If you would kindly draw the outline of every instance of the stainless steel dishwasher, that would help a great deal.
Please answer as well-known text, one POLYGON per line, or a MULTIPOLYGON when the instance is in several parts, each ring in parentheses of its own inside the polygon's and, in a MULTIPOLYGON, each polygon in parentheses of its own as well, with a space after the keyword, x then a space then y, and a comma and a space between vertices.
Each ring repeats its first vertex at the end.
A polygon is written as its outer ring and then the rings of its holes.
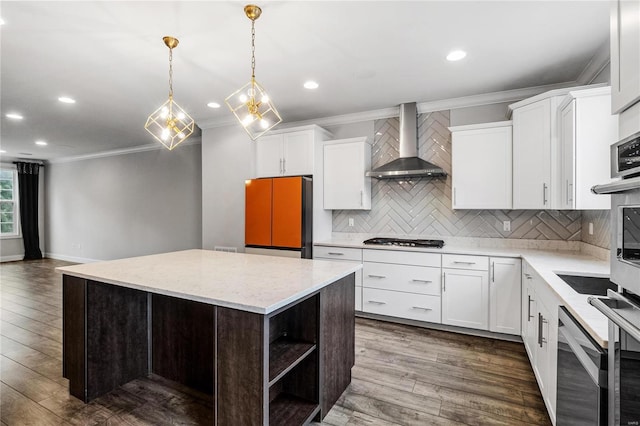
POLYGON ((595 342, 569 312, 561 305, 559 312, 558 346, 557 369, 557 393, 556 424, 560 426, 574 425, 578 426, 597 425, 607 425, 607 352, 595 342))

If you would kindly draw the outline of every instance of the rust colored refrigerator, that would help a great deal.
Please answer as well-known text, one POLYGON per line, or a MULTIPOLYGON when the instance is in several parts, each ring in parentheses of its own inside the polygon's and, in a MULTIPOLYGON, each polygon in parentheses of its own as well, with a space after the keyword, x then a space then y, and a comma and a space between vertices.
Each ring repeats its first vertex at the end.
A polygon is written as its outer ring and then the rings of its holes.
POLYGON ((312 258, 312 219, 313 211, 312 196, 313 186, 311 177, 302 176, 292 177, 262 178, 245 181, 245 249, 247 253, 267 254, 277 256, 312 258))

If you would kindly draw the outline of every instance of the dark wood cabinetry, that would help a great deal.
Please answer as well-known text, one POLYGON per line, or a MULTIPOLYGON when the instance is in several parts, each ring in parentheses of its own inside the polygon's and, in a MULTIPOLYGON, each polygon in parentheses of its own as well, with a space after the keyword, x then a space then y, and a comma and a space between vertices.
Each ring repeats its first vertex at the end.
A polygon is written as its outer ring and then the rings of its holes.
POLYGON ((65 275, 63 281, 64 376, 70 380, 70 394, 87 402, 135 378, 153 373, 213 395, 215 424, 221 425, 296 425, 323 418, 350 382, 354 356, 354 273, 304 298, 266 315, 111 285, 65 275))

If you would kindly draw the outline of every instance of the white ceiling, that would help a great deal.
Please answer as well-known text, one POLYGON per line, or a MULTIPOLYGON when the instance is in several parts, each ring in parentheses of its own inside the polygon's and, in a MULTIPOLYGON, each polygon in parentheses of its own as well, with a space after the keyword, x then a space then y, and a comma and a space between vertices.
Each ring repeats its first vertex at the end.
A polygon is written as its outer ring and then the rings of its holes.
MULTIPOLYGON (((391 107, 403 102, 424 102, 577 80, 597 52, 608 43, 609 1, 354 1, 302 1, 262 2, 263 15, 256 23, 256 79, 267 89, 286 122, 297 121, 391 107), (468 51, 466 59, 453 63, 444 60, 447 53, 456 47, 468 51), (302 83, 310 78, 320 82, 317 91, 304 90, 302 83)), ((174 52, 174 98, 204 128, 231 121, 233 116, 224 106, 224 98, 250 79, 250 22, 243 14, 244 2, 51 2, 1 2, 0 15, 6 23, 1 28, 1 148, 6 151, 2 158, 15 157, 49 159, 79 155, 154 143, 143 127, 147 116, 166 100, 168 89, 168 51, 161 38, 169 34, 181 40, 174 52), (18 122, 7 119, 4 114, 16 111, 25 117, 18 122), (74 97, 78 103, 70 105, 56 101, 62 95, 74 97), (214 110, 205 105, 214 100, 224 107, 214 110), (35 139, 46 139, 48 147, 34 146, 35 139)))

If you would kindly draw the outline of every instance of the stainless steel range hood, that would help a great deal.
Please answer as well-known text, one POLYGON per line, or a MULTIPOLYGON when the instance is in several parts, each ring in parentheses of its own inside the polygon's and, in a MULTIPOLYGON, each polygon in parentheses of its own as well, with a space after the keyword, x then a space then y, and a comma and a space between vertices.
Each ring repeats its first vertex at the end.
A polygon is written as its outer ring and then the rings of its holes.
POLYGON ((370 171, 366 173, 366 176, 382 179, 397 178, 428 178, 446 176, 447 174, 443 169, 418 157, 417 116, 417 108, 416 103, 400 104, 400 129, 399 152, 399 158, 370 171))

